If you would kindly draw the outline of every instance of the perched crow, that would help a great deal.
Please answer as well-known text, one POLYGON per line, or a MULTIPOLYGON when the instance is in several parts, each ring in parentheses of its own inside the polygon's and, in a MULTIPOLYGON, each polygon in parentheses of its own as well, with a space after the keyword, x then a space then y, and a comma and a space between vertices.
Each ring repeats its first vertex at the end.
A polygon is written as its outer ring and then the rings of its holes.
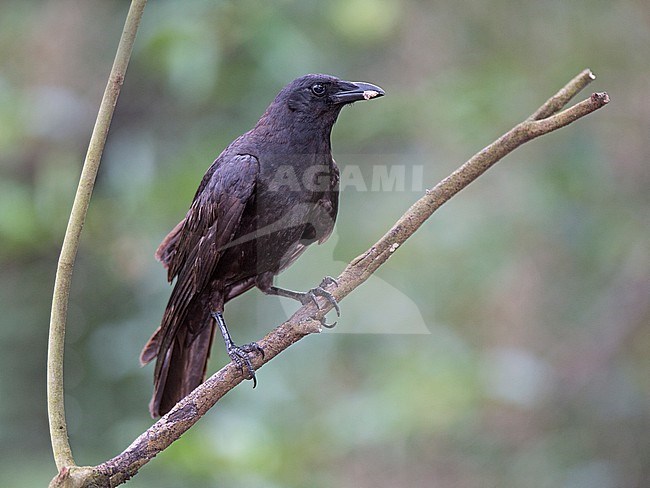
POLYGON ((185 218, 167 235, 156 252, 156 257, 168 269, 168 281, 176 281, 160 325, 143 349, 140 360, 143 365, 157 357, 154 376, 154 391, 150 406, 152 417, 163 415, 203 381, 215 327, 219 327, 230 358, 255 381, 255 372, 249 358, 250 353, 264 353, 256 343, 237 347, 232 341, 222 314, 225 303, 256 286, 264 293, 293 298, 304 304, 320 295, 336 304, 332 296, 321 287, 302 293, 273 287, 273 278, 293 263, 312 242, 325 242, 332 231, 338 210, 339 171, 331 155, 331 130, 343 106, 359 100, 367 100, 385 95, 382 89, 369 83, 343 81, 330 75, 312 74, 298 78, 282 89, 253 129, 233 141, 217 158, 204 175, 185 218))

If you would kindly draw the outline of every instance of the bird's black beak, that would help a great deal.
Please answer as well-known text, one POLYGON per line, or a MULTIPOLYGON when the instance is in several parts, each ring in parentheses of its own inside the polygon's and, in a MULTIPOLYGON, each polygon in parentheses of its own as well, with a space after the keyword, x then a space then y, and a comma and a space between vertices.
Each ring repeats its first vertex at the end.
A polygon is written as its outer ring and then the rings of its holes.
POLYGON ((329 96, 335 104, 345 104, 363 100, 368 100, 386 95, 385 94, 384 90, 377 86, 366 82, 342 82, 340 85, 341 90, 329 96))

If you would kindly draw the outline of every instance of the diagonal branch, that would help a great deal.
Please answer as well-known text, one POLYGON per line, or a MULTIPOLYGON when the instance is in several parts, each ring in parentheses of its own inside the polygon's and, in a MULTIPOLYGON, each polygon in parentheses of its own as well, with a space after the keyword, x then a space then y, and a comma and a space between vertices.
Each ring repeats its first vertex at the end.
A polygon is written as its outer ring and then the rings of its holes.
POLYGON ((100 107, 89 145, 64 238, 56 272, 51 311, 47 367, 47 393, 50 434, 55 462, 58 470, 75 465, 68 438, 64 407, 63 372, 64 342, 69 293, 71 278, 81 233, 113 113, 119 95, 146 0, 133 0, 125 22, 124 28, 100 107))
MULTIPOLYGON (((560 112, 567 102, 595 78, 589 70, 585 70, 570 82, 526 120, 480 151, 458 169, 415 202, 384 236, 367 251, 353 260, 338 277, 338 286, 330 286, 329 291, 340 301, 360 285, 370 276, 441 206, 505 156, 524 143, 565 126, 576 120, 589 114, 607 104, 609 100, 607 93, 593 93, 590 98, 560 112)), ((100 486, 113 487, 123 483, 136 474, 140 468, 182 435, 186 431, 229 391, 244 380, 242 374, 234 364, 229 363, 198 387, 133 442, 125 451, 114 458, 95 467, 73 468, 83 483, 73 486, 100 486)), ((257 343, 264 349, 264 358, 257 356, 253 362, 256 370, 296 342, 309 334, 320 332, 320 320, 333 306, 321 298, 320 309, 312 304, 304 305, 288 320, 273 330, 257 343)))

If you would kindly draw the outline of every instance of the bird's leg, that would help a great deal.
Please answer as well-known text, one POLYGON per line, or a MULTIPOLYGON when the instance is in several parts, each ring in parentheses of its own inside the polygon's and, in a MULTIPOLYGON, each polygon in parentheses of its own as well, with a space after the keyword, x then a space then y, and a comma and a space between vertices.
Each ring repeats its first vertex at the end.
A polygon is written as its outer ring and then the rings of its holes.
MULTIPOLYGON (((337 301, 331 293, 324 289, 324 287, 333 284, 338 285, 337 281, 333 278, 327 275, 322 281, 320 285, 305 292, 299 292, 285 289, 274 286, 270 286, 264 293, 293 299, 298 301, 304 305, 313 302, 319 310, 320 307, 316 299, 317 295, 324 298, 331 303, 337 314, 340 318, 340 308, 337 301)), ((327 328, 331 328, 335 326, 336 322, 332 324, 326 324, 324 317, 321 321, 322 325, 327 328)))
POLYGON ((255 370, 250 360, 249 354, 253 352, 259 352, 264 358, 264 350, 255 342, 240 346, 234 345, 222 314, 220 311, 210 313, 215 320, 220 330, 226 347, 227 353, 231 359, 240 369, 244 374, 244 365, 247 368, 249 379, 253 379, 253 389, 257 384, 255 370))

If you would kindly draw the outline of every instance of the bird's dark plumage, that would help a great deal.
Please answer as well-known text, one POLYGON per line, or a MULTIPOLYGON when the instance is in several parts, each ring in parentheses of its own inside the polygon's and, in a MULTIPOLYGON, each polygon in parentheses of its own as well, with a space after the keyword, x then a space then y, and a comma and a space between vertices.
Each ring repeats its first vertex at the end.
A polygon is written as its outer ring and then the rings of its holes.
POLYGON ((152 416, 162 415, 203 381, 215 327, 220 327, 231 358, 254 374, 247 355, 258 347, 253 344, 239 348, 232 343, 221 314, 226 302, 256 286, 266 293, 288 296, 284 290, 273 287, 273 278, 297 259, 311 242, 324 242, 332 232, 338 209, 339 171, 331 155, 330 133, 342 107, 357 100, 367 100, 384 94, 380 88, 370 84, 346 82, 331 76, 317 74, 298 78, 282 89, 253 129, 236 139, 223 151, 206 172, 185 217, 165 238, 155 254, 168 270, 168 281, 176 281, 160 326, 143 349, 140 360, 145 364, 157 357, 154 378, 154 392, 150 407, 152 416))

